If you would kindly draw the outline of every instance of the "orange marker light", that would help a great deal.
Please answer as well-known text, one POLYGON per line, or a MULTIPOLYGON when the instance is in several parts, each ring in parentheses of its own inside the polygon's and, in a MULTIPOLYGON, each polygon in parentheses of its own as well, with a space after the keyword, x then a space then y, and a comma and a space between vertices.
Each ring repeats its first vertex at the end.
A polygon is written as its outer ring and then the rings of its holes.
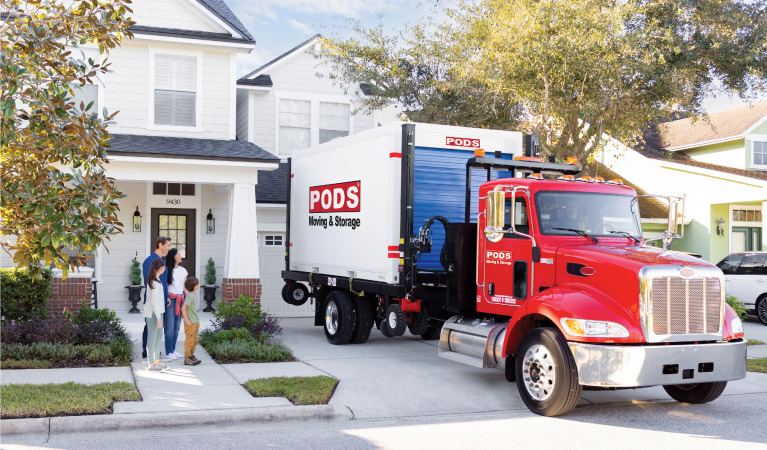
POLYGON ((559 177, 558 176, 557 180, 568 181, 574 181, 574 176, 572 175, 564 175, 559 177))
POLYGON ((483 157, 485 156, 485 152, 484 149, 475 149, 474 152, 474 156, 477 157, 483 157))
POLYGON ((603 177, 596 177, 595 176, 594 181, 601 183, 605 183, 605 181, 603 177))
POLYGON ((622 185, 624 184, 622 180, 620 179, 612 179, 606 182, 608 184, 618 185, 622 185))
POLYGON ((567 157, 566 160, 567 164, 577 164, 578 160, 577 157, 574 157, 570 156, 572 157, 567 157))
POLYGON ((566 323, 571 332, 576 335, 584 335, 586 334, 579 321, 570 319, 571 320, 566 320, 566 323))
POLYGON ((592 177, 588 176, 582 176, 584 177, 580 177, 575 181, 586 182, 591 182, 593 181, 592 177))
POLYGON ((544 179, 542 174, 538 173, 534 173, 530 175, 527 178, 531 179, 542 180, 544 179))

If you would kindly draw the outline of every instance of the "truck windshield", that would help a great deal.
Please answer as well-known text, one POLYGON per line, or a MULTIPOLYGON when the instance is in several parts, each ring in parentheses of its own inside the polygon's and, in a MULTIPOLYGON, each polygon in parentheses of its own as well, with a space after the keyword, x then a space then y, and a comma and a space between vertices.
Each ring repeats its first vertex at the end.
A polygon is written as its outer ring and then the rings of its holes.
POLYGON ((618 236, 622 234, 627 234, 640 239, 638 202, 633 196, 584 192, 545 191, 536 193, 535 200, 539 224, 541 232, 548 235, 578 235, 575 231, 556 230, 559 228, 567 228, 582 231, 592 236, 618 236))

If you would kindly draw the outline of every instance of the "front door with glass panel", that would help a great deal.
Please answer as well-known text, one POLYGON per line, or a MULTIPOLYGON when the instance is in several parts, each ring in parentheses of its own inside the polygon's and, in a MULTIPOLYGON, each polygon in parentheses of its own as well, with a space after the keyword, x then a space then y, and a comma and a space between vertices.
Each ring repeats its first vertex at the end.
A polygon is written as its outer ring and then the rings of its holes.
POLYGON ((152 232, 151 243, 158 236, 165 236, 170 238, 172 247, 177 249, 182 256, 182 265, 186 268, 190 276, 196 276, 195 238, 196 234, 195 223, 196 225, 195 210, 191 209, 152 209, 152 210, 152 232))
POLYGON ((732 227, 732 246, 731 253, 749 251, 762 251, 761 240, 761 228, 755 227, 732 227))

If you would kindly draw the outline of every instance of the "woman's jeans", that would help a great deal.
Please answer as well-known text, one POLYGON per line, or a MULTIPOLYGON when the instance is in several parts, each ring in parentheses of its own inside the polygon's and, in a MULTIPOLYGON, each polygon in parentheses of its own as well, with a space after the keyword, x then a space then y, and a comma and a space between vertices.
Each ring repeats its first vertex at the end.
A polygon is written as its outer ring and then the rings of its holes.
POLYGON ((150 365, 159 360, 159 356, 162 349, 163 328, 157 328, 158 320, 163 320, 158 318, 154 313, 151 318, 145 318, 147 334, 147 345, 146 349, 148 357, 148 361, 150 365))
POLYGON ((166 307, 164 317, 165 341, 165 354, 167 356, 174 352, 176 347, 176 343, 178 336, 181 323, 183 318, 181 315, 177 316, 175 314, 175 305, 176 299, 170 298, 170 305, 166 307))

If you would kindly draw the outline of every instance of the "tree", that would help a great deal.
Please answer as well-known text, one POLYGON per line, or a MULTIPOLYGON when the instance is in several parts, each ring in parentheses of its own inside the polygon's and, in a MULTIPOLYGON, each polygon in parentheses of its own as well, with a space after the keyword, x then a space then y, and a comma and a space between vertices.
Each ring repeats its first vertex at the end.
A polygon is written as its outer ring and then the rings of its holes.
POLYGON ((2 187, 0 203, 2 214, 2 234, 13 239, 3 239, 2 246, 19 267, 29 267, 33 273, 39 273, 41 265, 55 264, 67 277, 68 271, 85 265, 85 252, 95 249, 111 236, 121 232, 122 225, 117 219, 118 199, 124 196, 114 187, 114 180, 105 175, 106 147, 109 137, 107 126, 116 113, 110 115, 104 108, 101 118, 92 104, 74 103, 74 90, 93 82, 108 70, 107 53, 121 42, 122 38, 132 36, 128 29, 132 23, 127 17, 129 0, 90 1, 32 0, 0 0, 1 19, 0 40, 0 108, 2 159, 2 187), (82 47, 98 48, 102 61, 86 58, 82 47), (65 250, 74 249, 77 255, 69 258, 65 250))
MULTIPOLYGON (((421 30, 421 36, 409 31, 396 48, 372 30, 359 41, 352 39, 331 42, 335 64, 343 69, 343 79, 357 82, 366 75, 376 79, 369 66, 369 55, 382 56, 382 72, 393 75, 392 64, 398 55, 427 52, 433 57, 422 61, 431 66, 436 58, 450 76, 432 76, 432 81, 447 90, 474 86, 487 91, 482 99, 502 98, 505 105, 520 104, 518 119, 525 130, 539 134, 543 150, 560 158, 571 155, 584 162, 603 144, 603 132, 630 144, 640 139, 643 127, 683 114, 701 114, 701 101, 721 83, 724 89, 743 95, 765 90, 767 74, 767 1, 763 0, 473 0, 446 7, 441 18, 411 28, 421 30)), ((396 99, 397 90, 374 90, 371 102, 396 99)), ((430 95, 402 75, 402 82, 425 95, 430 95)), ((485 104, 467 104, 458 108, 481 109, 485 104)), ((419 99, 427 105, 432 99, 419 99)))

